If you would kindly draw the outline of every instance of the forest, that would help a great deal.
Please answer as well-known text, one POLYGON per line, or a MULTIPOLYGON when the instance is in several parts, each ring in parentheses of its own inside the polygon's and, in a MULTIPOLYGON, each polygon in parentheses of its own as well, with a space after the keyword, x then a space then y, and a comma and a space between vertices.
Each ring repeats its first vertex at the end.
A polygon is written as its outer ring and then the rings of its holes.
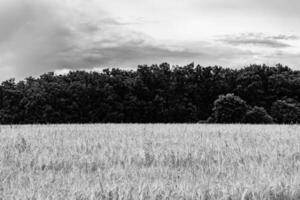
POLYGON ((291 124, 300 123, 300 72, 279 64, 273 67, 265 65, 252 65, 238 69, 224 68, 219 66, 205 67, 192 63, 185 66, 171 66, 167 62, 159 65, 139 65, 136 70, 105 69, 101 72, 73 71, 63 75, 58 75, 53 72, 44 74, 38 77, 29 77, 20 81, 10 79, 2 82, 0 88, 0 124, 28 124, 37 123, 41 124, 56 123, 193 123, 197 122, 202 123, 278 123, 291 124))

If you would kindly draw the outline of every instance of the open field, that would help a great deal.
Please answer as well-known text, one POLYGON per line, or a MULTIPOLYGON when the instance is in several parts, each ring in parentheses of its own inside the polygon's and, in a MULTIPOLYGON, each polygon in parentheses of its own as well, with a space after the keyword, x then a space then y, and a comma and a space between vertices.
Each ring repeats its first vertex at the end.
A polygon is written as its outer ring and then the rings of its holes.
POLYGON ((27 126, 1 126, 0 143, 0 199, 45 199, 60 200, 74 199, 78 200, 99 199, 156 199, 228 199, 300 199, 300 126, 260 125, 207 125, 203 124, 191 125, 186 124, 178 125, 118 125, 104 124, 102 125, 71 125, 27 126))

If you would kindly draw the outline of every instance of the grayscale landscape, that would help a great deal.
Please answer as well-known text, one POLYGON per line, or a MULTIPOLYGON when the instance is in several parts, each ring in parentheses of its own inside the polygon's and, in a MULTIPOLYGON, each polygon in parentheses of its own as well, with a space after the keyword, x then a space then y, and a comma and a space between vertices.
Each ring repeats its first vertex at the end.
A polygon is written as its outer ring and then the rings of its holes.
POLYGON ((300 200, 300 0, 95 0, 0 0, 0 200, 300 200))

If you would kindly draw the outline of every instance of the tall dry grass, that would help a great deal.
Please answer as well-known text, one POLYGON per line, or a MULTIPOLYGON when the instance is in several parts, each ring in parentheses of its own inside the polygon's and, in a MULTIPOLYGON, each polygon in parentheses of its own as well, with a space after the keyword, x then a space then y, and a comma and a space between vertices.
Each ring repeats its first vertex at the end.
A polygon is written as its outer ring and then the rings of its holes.
POLYGON ((222 199, 226 200, 243 199, 295 199, 300 198, 300 126, 258 125, 190 125, 186 124, 178 125, 120 125, 104 124, 102 125, 68 125, 30 126, 1 126, 0 137, 0 199, 40 199, 65 200, 70 199, 81 200, 104 199, 110 200, 117 199, 153 199, 157 200, 166 199, 222 199))

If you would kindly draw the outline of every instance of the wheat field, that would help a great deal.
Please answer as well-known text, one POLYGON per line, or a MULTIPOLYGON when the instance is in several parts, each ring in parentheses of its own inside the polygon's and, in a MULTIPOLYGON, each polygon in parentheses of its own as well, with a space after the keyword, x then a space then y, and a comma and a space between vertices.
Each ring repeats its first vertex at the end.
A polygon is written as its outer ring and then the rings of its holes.
POLYGON ((205 200, 216 199, 232 200, 239 199, 247 200, 254 199, 300 199, 300 125, 225 125, 187 124, 100 124, 94 125, 44 125, 0 126, 0 199, 63 200, 82 200, 105 199, 109 200, 150 199, 158 200, 167 199, 201 199, 205 200))

